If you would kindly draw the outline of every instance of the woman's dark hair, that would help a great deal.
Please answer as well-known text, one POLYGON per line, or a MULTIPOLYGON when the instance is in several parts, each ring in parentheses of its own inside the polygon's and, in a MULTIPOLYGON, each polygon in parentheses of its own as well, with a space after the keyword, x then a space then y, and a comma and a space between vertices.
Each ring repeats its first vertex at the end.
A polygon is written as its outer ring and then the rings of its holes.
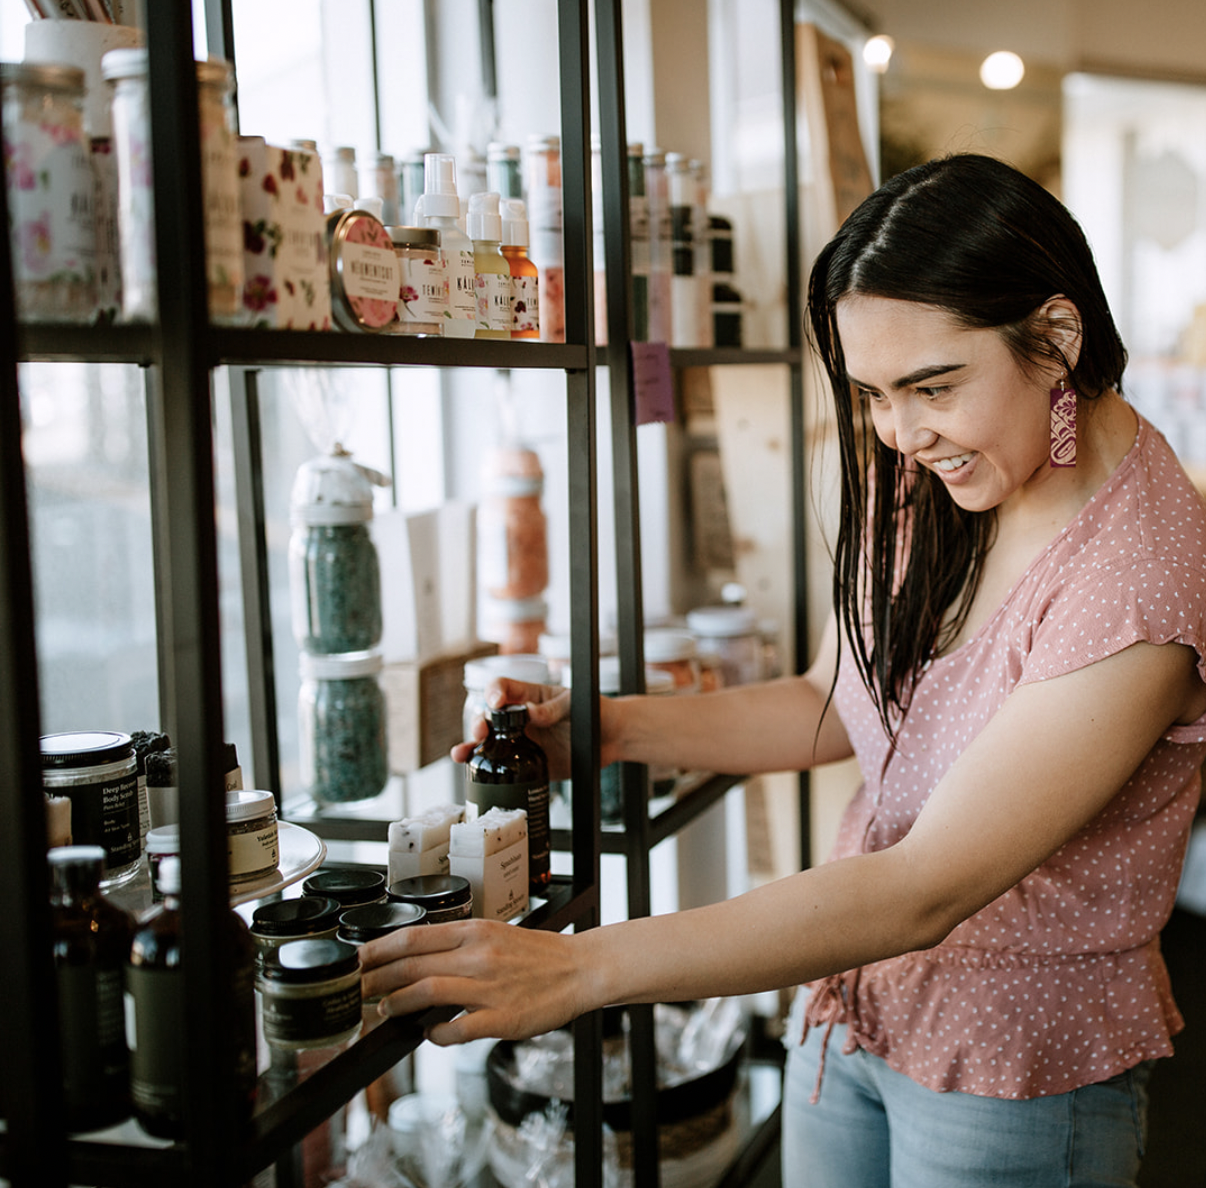
POLYGON ((895 176, 858 207, 816 259, 809 282, 808 308, 813 340, 828 373, 835 401, 842 469, 840 519, 835 555, 834 604, 859 670, 891 738, 895 737, 921 669, 959 632, 969 612, 995 528, 995 512, 967 512, 954 503, 936 477, 884 446, 868 427, 848 377, 836 320, 837 302, 853 293, 916 302, 943 310, 962 327, 995 329, 1024 370, 1055 362, 1084 401, 1120 387, 1127 354, 1116 330, 1085 235, 1067 209, 1043 187, 999 160, 972 154, 936 159, 895 176), (1038 315, 1046 302, 1061 294, 1080 311, 1081 343, 1074 367, 1068 369, 1048 321, 1038 315))

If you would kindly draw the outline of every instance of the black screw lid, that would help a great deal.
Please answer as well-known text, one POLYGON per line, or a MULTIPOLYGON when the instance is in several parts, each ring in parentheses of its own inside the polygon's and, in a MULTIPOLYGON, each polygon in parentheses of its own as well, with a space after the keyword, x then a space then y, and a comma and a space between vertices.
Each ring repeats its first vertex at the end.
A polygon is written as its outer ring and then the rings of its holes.
POLYGON ((511 732, 520 731, 528 724, 529 716, 526 706, 522 704, 511 704, 493 708, 488 708, 485 715, 487 721, 491 727, 503 731, 511 732))
POLYGON ((351 943, 364 943, 388 934, 401 928, 424 924, 427 911, 420 905, 410 902, 388 902, 364 905, 351 908, 341 914, 338 939, 351 943))
POLYGON ((268 980, 290 983, 302 983, 329 980, 357 971, 360 966, 356 947, 337 940, 325 939, 289 941, 264 956, 260 971, 262 977, 268 980))
POLYGON ((471 900, 472 892, 468 879, 458 875, 423 875, 397 881, 389 886, 388 900, 417 904, 425 908, 429 914, 453 907, 461 906, 471 900))
POLYGON ((301 936, 329 930, 336 927, 343 908, 336 900, 327 897, 306 896, 265 905, 254 910, 252 918, 252 929, 265 936, 301 936))
POLYGON ((386 876, 378 871, 348 868, 321 870, 305 880, 301 886, 306 895, 325 897, 337 900, 344 908, 371 903, 382 898, 386 892, 386 876))

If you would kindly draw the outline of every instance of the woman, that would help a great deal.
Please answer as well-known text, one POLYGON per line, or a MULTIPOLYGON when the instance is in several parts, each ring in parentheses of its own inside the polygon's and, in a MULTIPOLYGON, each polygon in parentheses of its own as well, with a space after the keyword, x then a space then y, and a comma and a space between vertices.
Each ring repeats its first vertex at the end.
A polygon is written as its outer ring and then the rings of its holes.
MULTIPOLYGON (((384 993, 387 1014, 461 1003, 469 1012, 433 1030, 435 1043, 539 1034, 603 1004, 678 1000, 808 983, 788 1064, 783 1125, 784 1184, 863 1186, 1084 1185, 1133 1183, 1141 1150, 1144 1077, 1180 1025, 1156 939, 1171 908, 1206 747, 1206 510, 1163 440, 1120 397, 1124 356, 1085 239, 1073 219, 1049 193, 1002 163, 970 154, 932 162, 897 176, 858 208, 816 260, 809 287, 810 326, 833 389, 843 462, 841 524, 835 559, 835 616, 806 675, 692 699, 609 699, 600 706, 603 757, 736 773, 799 769, 856 755, 865 782, 846 811, 831 861, 719 905, 562 936, 474 924, 396 934, 363 949, 366 993, 384 993)), ((564 764, 567 694, 503 681, 495 699, 529 701, 534 735, 564 764)))

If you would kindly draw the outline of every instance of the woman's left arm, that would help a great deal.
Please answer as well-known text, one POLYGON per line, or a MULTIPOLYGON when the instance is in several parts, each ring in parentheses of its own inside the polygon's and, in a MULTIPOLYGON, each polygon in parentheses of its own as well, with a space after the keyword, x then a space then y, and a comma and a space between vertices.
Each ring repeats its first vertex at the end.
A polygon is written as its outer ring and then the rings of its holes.
POLYGON ((476 921, 436 928, 404 930, 362 949, 366 993, 390 993, 384 1009, 398 1015, 439 1003, 463 1005, 470 1012, 434 1030, 436 1042, 455 1042, 487 1035, 515 1038, 546 1031, 589 1009, 615 1003, 670 1001, 787 987, 939 943, 950 930, 1018 882, 1090 822, 1110 801, 1172 724, 1193 721, 1206 711, 1206 689, 1196 672, 1196 654, 1187 646, 1138 644, 1075 672, 1017 688, 934 789, 908 836, 890 848, 818 866, 716 905, 564 935, 542 933, 476 921))

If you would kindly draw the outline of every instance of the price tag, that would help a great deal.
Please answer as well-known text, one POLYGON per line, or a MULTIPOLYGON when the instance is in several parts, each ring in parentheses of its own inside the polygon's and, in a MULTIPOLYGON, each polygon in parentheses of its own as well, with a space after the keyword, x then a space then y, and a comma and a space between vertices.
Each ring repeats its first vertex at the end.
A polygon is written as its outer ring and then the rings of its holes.
POLYGON ((664 343, 651 343, 635 342, 631 345, 635 398, 636 424, 659 423, 673 423, 675 419, 674 386, 668 345, 664 343))

